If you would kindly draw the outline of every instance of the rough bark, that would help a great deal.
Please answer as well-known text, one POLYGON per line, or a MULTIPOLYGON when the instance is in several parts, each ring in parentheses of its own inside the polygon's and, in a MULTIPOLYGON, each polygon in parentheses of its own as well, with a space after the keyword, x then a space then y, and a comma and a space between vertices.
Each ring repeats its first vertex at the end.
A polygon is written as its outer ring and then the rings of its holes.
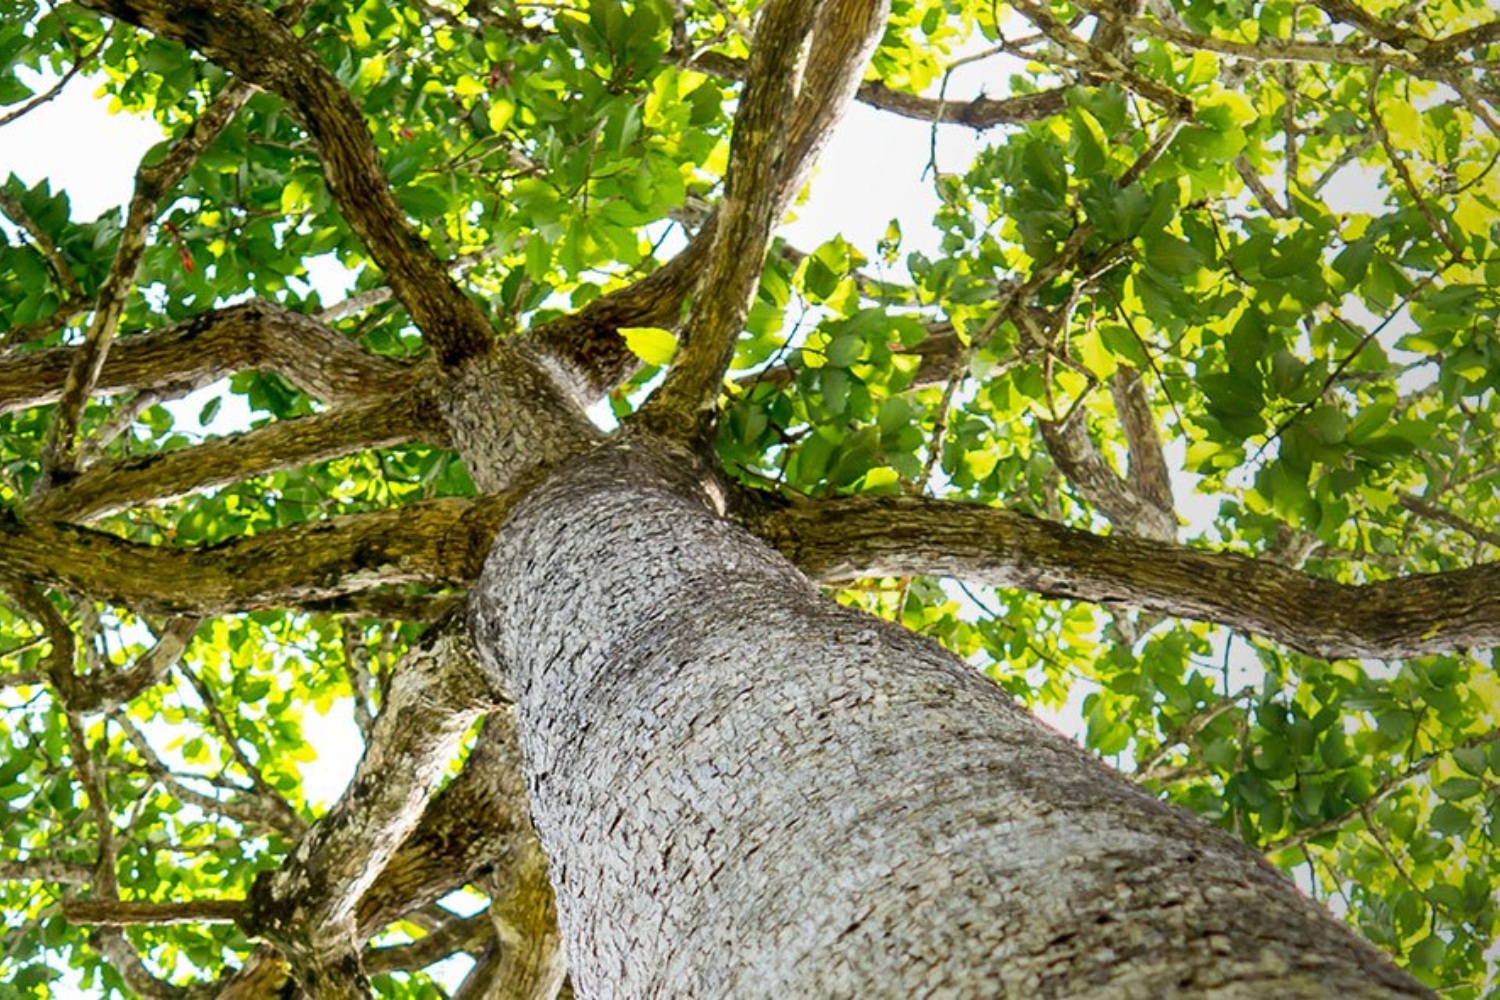
POLYGON ((919 498, 853 497, 748 510, 742 519, 813 577, 828 581, 873 576, 928 575, 963 579, 1043 594, 1214 622, 1268 637, 1313 656, 1331 659, 1347 657, 1400 658, 1465 648, 1483 649, 1500 643, 1500 564, 1489 563, 1447 573, 1407 576, 1355 586, 1322 580, 1277 562, 1229 552, 1210 552, 1126 534, 1102 536, 1009 510, 919 498))
POLYGON ((111 534, 59 522, 22 522, 0 513, 0 574, 43 582, 150 612, 204 616, 273 607, 316 606, 369 589, 411 582, 460 584, 476 576, 490 538, 516 496, 499 494, 474 502, 449 498, 301 524, 261 535, 245 536, 193 550, 129 542, 111 534))
MULTIPOLYGON (((331 402, 384 396, 408 388, 412 366, 371 355, 320 322, 273 303, 256 300, 211 311, 166 328, 122 337, 111 350, 93 389, 102 396, 127 391, 191 392, 244 369, 276 370, 300 389, 323 401, 331 402)), ((59 401, 79 348, 57 346, 0 360, 0 413, 59 401)))
POLYGON ((502 530, 471 604, 480 657, 515 697, 534 818, 551 863, 573 984, 580 996, 671 996, 1382 997, 1427 995, 1236 840, 1154 800, 1017 707, 989 682, 926 639, 828 602, 786 561, 715 514, 680 458, 660 457, 639 441, 602 449, 536 489, 502 530))

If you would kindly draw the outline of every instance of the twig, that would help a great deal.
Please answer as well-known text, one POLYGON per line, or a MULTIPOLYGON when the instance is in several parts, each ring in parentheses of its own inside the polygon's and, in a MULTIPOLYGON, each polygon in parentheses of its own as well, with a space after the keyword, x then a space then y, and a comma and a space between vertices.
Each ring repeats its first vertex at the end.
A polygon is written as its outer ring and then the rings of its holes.
POLYGON ((246 903, 241 900, 219 900, 205 899, 163 903, 111 900, 88 899, 84 900, 68 900, 63 903, 63 914, 72 923, 109 927, 121 927, 144 924, 160 925, 184 923, 237 923, 246 913, 246 903))

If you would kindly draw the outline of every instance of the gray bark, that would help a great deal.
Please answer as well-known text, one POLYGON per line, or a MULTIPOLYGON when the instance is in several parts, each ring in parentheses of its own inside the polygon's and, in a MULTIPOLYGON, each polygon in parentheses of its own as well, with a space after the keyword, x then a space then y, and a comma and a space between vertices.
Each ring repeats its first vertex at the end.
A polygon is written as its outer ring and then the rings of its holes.
POLYGON ((480 656, 516 701, 534 820, 550 862, 572 982, 582 997, 1386 997, 1428 995, 1235 839, 1153 799, 1016 706, 997 687, 932 642, 824 599, 788 562, 711 510, 687 462, 661 457, 640 441, 609 446, 559 472, 526 499, 501 533, 470 604, 480 656))

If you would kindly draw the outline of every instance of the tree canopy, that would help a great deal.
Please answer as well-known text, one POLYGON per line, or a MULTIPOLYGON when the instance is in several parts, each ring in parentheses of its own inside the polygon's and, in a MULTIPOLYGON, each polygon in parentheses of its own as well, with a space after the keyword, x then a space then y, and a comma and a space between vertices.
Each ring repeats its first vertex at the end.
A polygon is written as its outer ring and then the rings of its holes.
MULTIPOLYGON (((171 998, 228 989, 268 962, 244 929, 256 875, 281 868, 319 814, 302 781, 322 715, 337 707, 369 737, 401 659, 463 599, 516 495, 469 473, 443 420, 439 374, 498 335, 564 378, 598 423, 712 440, 730 515, 847 603, 936 638, 1026 704, 1076 722, 1076 738, 1158 795, 1236 833, 1425 983, 1452 997, 1481 997, 1495 980, 1500 919, 1500 564, 1500 255, 1500 25, 1486 0, 1263 2, 898 0, 874 39, 867 4, 833 0, 799 75, 756 70, 794 59, 813 6, 678 0, 255 2, 248 0, 13 0, 0 32, 0 128, 88 78, 121 113, 152 116, 168 137, 141 162, 128 206, 80 219, 62 189, 9 177, 0 192, 0 615, 1 981, 39 998, 68 982, 102 993, 171 998), (921 251, 894 221, 877 244, 761 245, 756 223, 795 209, 845 91, 890 119, 928 123, 936 240, 921 251), (347 270, 347 296, 309 279, 320 258, 347 270), (967 163, 937 151, 947 131, 974 136, 967 163)), ((446 854, 418 829, 397 850, 433 863, 363 889, 367 968, 381 996, 426 996, 488 953, 523 893, 525 864, 446 854)), ((472 792, 455 777, 422 819, 472 792)), ((525 813, 517 786, 489 806, 525 813)))

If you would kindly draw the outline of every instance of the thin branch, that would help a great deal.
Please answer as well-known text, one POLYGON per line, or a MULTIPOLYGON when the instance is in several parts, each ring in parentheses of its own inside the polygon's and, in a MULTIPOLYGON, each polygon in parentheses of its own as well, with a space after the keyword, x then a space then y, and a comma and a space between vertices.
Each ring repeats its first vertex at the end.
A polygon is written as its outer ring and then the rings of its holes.
POLYGON ((299 815, 276 809, 274 805, 264 803, 249 789, 223 781, 214 781, 205 777, 174 774, 162 761, 138 727, 126 715, 116 714, 113 719, 142 760, 144 773, 170 790, 173 796, 185 804, 194 806, 210 816, 221 816, 253 830, 275 831, 291 838, 299 837, 308 825, 299 815), (201 780, 215 788, 229 792, 230 797, 222 798, 201 792, 187 784, 187 780, 201 780))
MULTIPOLYGON (((494 924, 486 910, 469 917, 452 917, 433 931, 411 942, 367 949, 361 963, 370 974, 377 974, 399 970, 420 969, 457 953, 480 954, 496 942, 494 924)), ((494 995, 508 998, 516 994, 500 992, 494 995)))
POLYGON ((1299 830, 1262 846, 1262 850, 1267 853, 1299 848, 1317 838, 1339 831, 1356 818, 1363 816, 1429 770, 1456 750, 1486 746, 1500 742, 1500 727, 1469 738, 1451 747, 1432 752, 1418 759, 1404 770, 1383 780, 1368 798, 1340 815, 1299 830))
POLYGON ((239 737, 218 705, 218 700, 210 686, 196 673, 183 664, 179 670, 193 688, 221 741, 249 780, 257 801, 274 815, 273 823, 279 828, 292 828, 300 824, 301 818, 280 792, 270 784, 257 762, 251 760, 242 745, 239 737))
POLYGON ((107 712, 132 699, 148 688, 160 682, 184 654, 196 631, 201 619, 189 616, 173 618, 161 631, 152 647, 142 654, 128 668, 78 676, 72 681, 68 699, 70 710, 86 713, 107 712))
POLYGON ((1378 86, 1380 75, 1378 69, 1372 75, 1367 92, 1367 106, 1373 133, 1409 196, 1433 233, 1449 253, 1454 263, 1464 262, 1465 256, 1446 227, 1438 218, 1428 200, 1424 198, 1409 166, 1393 144, 1378 105, 1378 86))
POLYGON ((72 923, 97 926, 118 927, 146 924, 159 925, 185 923, 235 923, 243 917, 247 908, 244 901, 203 899, 164 903, 90 899, 64 901, 62 914, 72 923))
POLYGON ((1190 119, 1194 113, 1192 102, 1166 85, 1143 75, 1129 66, 1118 57, 1077 36, 1053 15, 1049 7, 1033 0, 1012 0, 1011 6, 1069 54, 1091 66, 1094 72, 1112 80, 1162 108, 1175 118, 1190 119))
POLYGON ((1256 691, 1254 687, 1249 686, 1218 700, 1189 717, 1184 723, 1163 739, 1161 743, 1138 761, 1133 776, 1135 780, 1171 780, 1165 776, 1167 772, 1175 769, 1158 769, 1158 765, 1162 762, 1173 747, 1186 744, 1216 719, 1235 708, 1256 691))
POLYGON ((82 297, 82 290, 70 266, 51 237, 36 224, 19 200, 0 190, 0 212, 30 237, 43 256, 65 296, 66 301, 82 297))
POLYGON ((164 502, 192 492, 223 486, 281 469, 294 468, 370 448, 389 447, 417 439, 440 444, 447 440, 427 391, 422 387, 397 397, 358 402, 311 416, 278 422, 215 439, 193 447, 94 464, 65 485, 38 498, 27 508, 27 517, 74 520, 98 517, 140 504, 164 502))
POLYGON ((1500 548, 1500 533, 1476 524, 1428 500, 1410 493, 1401 493, 1397 499, 1402 507, 1418 516, 1447 526, 1464 534, 1477 541, 1482 542, 1493 547, 1500 548))
POLYGON ((28 858, 19 860, 9 859, 0 859, 0 881, 41 881, 81 887, 90 884, 93 874, 91 866, 80 863, 49 858, 28 858))
POLYGON ((6 126, 59 96, 70 81, 81 72, 108 39, 108 34, 102 34, 86 52, 76 54, 74 62, 48 90, 35 96, 19 107, 0 116, 0 127, 6 126))

